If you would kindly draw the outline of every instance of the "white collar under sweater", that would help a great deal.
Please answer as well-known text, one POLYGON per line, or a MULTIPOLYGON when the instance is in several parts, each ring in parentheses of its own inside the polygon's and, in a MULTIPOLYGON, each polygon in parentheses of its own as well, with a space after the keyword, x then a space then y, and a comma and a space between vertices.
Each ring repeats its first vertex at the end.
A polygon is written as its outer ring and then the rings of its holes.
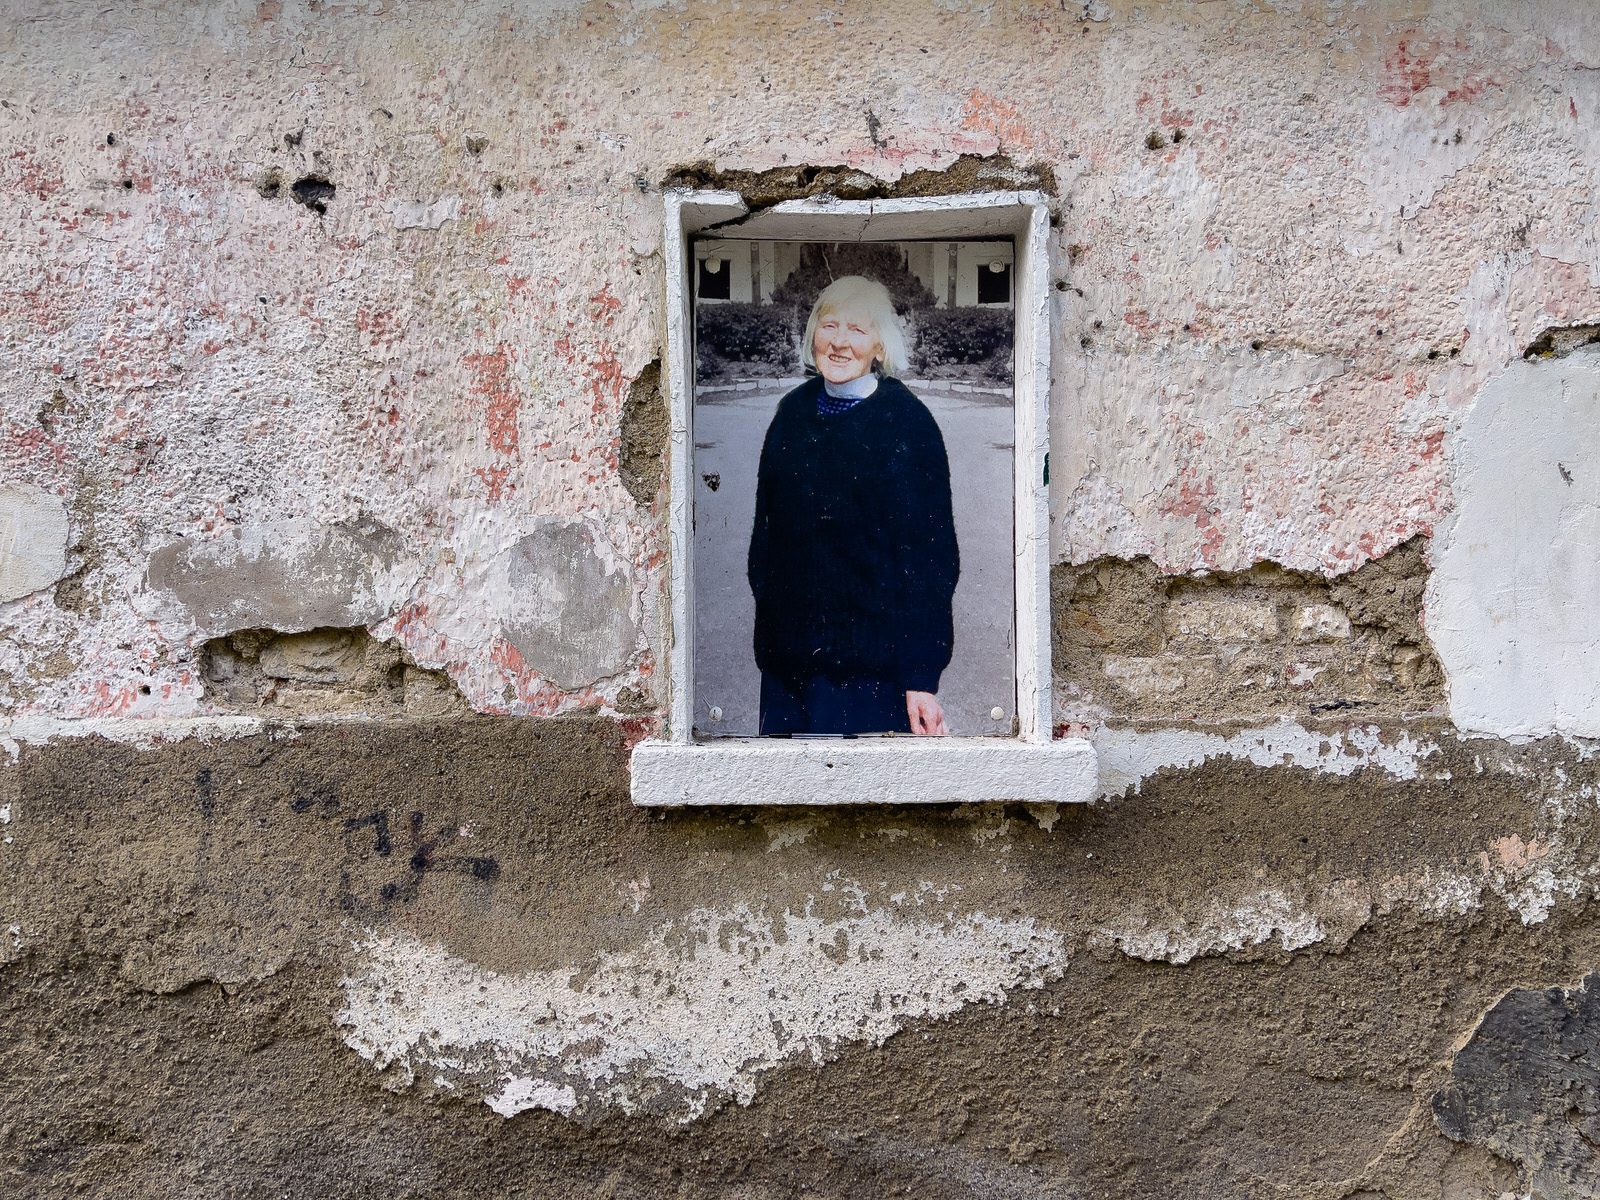
POLYGON ((878 386, 878 378, 875 372, 870 371, 855 379, 836 384, 824 378, 824 387, 828 396, 835 399, 861 400, 871 396, 878 386))

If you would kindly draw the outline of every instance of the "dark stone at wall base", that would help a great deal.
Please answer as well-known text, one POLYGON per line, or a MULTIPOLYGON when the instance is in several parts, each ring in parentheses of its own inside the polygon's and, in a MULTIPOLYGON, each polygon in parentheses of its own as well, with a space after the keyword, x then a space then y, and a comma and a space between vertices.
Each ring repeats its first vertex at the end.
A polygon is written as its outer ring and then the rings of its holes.
POLYGON ((1600 1196, 1600 972, 1595 972, 1576 988, 1514 989, 1490 1009, 1466 1046, 1453 1059, 1449 1082, 1436 1093, 1432 1102, 1436 1124, 1449 1138, 1483 1147, 1523 1167, 1534 1196, 1546 1200, 1590 1200, 1600 1196))

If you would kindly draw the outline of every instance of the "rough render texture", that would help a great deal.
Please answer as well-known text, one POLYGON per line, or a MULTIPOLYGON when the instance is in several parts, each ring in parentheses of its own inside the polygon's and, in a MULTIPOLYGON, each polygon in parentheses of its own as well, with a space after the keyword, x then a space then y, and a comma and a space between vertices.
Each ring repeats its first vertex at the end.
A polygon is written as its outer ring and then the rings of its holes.
POLYGON ((27 1195, 1186 1196, 1393 1199, 1592 1195, 1596 1150, 1595 877, 1593 482, 1600 34, 1585 3, 842 4, 261 2, 97 7, 32 0, 0 27, 0 451, 0 689, 11 761, 0 781, 0 1072, 7 1187, 27 1195), (660 725, 664 606, 661 187, 730 182, 763 203, 802 191, 959 190, 1045 180, 1055 212, 1052 472, 1057 721, 1096 742, 1106 799, 1092 808, 644 814, 627 806, 626 746, 660 725))

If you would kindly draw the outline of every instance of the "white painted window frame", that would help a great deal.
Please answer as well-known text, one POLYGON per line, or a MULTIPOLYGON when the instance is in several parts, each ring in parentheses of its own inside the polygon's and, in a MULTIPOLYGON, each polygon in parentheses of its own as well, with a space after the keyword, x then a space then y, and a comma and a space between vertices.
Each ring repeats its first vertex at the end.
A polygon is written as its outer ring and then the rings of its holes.
POLYGON ((824 196, 784 202, 752 214, 736 192, 673 190, 665 198, 666 350, 663 375, 670 415, 669 551, 672 640, 666 668, 670 696, 668 736, 636 745, 632 758, 633 803, 646 806, 996 802, 1061 803, 1089 801, 1099 792, 1095 754, 1088 741, 1052 737, 1049 586, 1048 407, 1050 377, 1049 210, 1042 192, 1018 191, 848 202, 824 196), (720 236, 791 241, 883 241, 1011 237, 1015 256, 1015 680, 1019 731, 1016 737, 836 739, 693 738, 693 294, 691 237, 714 227, 720 236))

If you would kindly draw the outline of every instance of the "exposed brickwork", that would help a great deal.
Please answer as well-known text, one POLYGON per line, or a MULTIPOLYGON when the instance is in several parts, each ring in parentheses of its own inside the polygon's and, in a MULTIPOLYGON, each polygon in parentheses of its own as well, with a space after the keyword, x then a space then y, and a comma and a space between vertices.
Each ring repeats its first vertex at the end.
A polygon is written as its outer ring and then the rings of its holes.
POLYGON ((1438 711, 1444 702, 1443 677, 1420 622, 1427 573, 1425 540, 1416 539, 1346 576, 1330 579, 1265 564, 1247 571, 1164 577, 1149 560, 1101 560, 1080 566, 1058 565, 1052 576, 1055 671, 1071 701, 1116 720, 1185 720, 1209 723, 1287 715, 1316 716, 1334 712, 1376 718, 1438 711))

